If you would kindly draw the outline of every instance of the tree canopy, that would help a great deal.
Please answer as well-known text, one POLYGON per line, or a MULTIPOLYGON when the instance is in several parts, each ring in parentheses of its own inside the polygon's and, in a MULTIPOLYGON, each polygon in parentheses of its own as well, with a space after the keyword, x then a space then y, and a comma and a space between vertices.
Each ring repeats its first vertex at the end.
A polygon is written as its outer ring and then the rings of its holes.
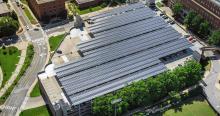
POLYGON ((0 37, 9 36, 15 34, 19 27, 18 21, 13 19, 12 17, 7 16, 5 17, 0 17, 0 37))
POLYGON ((174 16, 178 16, 182 10, 183 9, 183 5, 181 3, 178 3, 174 4, 172 8, 174 15, 174 16))
POLYGON ((218 31, 214 31, 210 37, 209 36, 208 42, 213 45, 220 45, 220 30, 216 30, 218 31))
POLYGON ((209 36, 210 32, 211 28, 210 30, 211 27, 208 21, 203 19, 201 16, 196 13, 192 11, 190 11, 184 19, 184 23, 187 28, 191 30, 197 34, 201 37, 205 37, 209 36))
POLYGON ((115 99, 121 98, 123 100, 122 101, 116 104, 117 108, 117 114, 120 115, 128 110, 130 110, 141 106, 145 106, 150 105, 166 96, 171 96, 171 97, 174 101, 178 99, 179 99, 179 95, 177 93, 187 87, 191 86, 195 84, 200 80, 201 80, 202 75, 201 74, 202 68, 200 64, 193 60, 185 63, 185 65, 177 68, 171 71, 168 71, 161 74, 153 78, 153 77, 133 83, 113 93, 110 93, 100 97, 94 99, 92 104, 93 106, 93 115, 102 116, 112 116, 114 111, 114 105, 111 104, 111 101, 115 99))

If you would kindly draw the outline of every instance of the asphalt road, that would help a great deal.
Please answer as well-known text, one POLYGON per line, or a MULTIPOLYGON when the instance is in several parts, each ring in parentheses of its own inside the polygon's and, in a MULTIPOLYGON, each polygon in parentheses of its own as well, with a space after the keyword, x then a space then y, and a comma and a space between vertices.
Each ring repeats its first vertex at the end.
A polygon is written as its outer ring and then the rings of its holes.
MULTIPOLYGON (((219 84, 218 80, 218 76, 220 76, 220 56, 215 56, 214 60, 213 58, 212 61, 212 66, 211 70, 209 74, 205 79, 204 81, 207 85, 208 86, 203 86, 204 91, 204 95, 205 94, 207 99, 212 107, 218 112, 219 115, 220 113, 220 91, 217 87, 216 89, 216 84, 219 84)), ((210 52, 207 54, 212 56, 212 53, 210 52)))
POLYGON ((21 21, 23 27, 27 26, 31 29, 30 30, 26 30, 24 34, 21 35, 21 38, 32 42, 34 46, 34 50, 35 52, 33 60, 30 67, 26 70, 26 72, 24 76, 22 76, 17 85, 14 89, 11 94, 6 101, 2 108, 2 113, 1 111, 0 116, 13 116, 17 115, 18 112, 20 112, 20 109, 25 100, 27 93, 29 89, 34 82, 37 77, 37 73, 43 70, 47 60, 48 50, 47 44, 45 40, 46 37, 44 32, 40 27, 40 30, 36 31, 32 28, 34 28, 31 24, 30 22, 25 15, 22 9, 16 5, 15 0, 9 0, 10 4, 17 14, 21 21))

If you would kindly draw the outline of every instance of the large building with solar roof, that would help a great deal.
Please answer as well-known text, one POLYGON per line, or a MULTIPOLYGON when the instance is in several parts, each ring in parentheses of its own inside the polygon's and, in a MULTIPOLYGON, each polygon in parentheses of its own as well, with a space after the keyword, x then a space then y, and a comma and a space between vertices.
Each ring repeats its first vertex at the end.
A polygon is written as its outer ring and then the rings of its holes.
POLYGON ((100 13, 94 16, 89 17, 86 21, 87 25, 86 27, 91 36, 90 40, 77 44, 78 52, 81 57, 80 59, 71 61, 60 65, 55 65, 51 64, 46 67, 45 71, 39 74, 39 79, 42 93, 48 104, 54 116, 55 115, 89 115, 91 112, 91 103, 94 98, 113 92, 126 86, 133 82, 157 75, 167 70, 165 63, 167 57, 176 54, 183 54, 187 53, 192 45, 179 33, 177 31, 164 21, 164 19, 156 15, 154 11, 140 3, 133 4, 124 6, 100 13))

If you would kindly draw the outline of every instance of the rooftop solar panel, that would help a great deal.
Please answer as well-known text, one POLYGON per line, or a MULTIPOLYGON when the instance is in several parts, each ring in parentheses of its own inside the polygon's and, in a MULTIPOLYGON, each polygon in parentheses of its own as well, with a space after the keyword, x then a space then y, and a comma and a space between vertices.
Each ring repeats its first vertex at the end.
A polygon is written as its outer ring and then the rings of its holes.
POLYGON ((186 49, 192 46, 186 39, 182 39, 180 34, 170 26, 160 17, 155 16, 155 13, 148 8, 144 8, 144 4, 135 4, 115 9, 93 17, 89 17, 96 23, 89 28, 93 30, 95 38, 77 45, 79 49, 85 56, 80 59, 55 67, 56 77, 72 105, 77 105, 97 97, 119 89, 135 81, 136 81, 160 74, 166 70, 165 65, 159 60, 161 58, 186 49))

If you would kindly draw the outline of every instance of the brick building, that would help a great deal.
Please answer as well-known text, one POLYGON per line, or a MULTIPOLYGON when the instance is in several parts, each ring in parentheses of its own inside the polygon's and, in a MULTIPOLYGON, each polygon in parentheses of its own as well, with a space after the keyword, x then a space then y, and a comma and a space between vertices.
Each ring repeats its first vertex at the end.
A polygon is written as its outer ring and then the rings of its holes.
POLYGON ((60 17, 64 17, 65 19, 66 13, 65 4, 65 0, 28 0, 28 3, 33 12, 38 19, 44 21, 48 21, 53 18, 60 17))
POLYGON ((178 2, 182 3, 187 10, 192 10, 198 13, 199 14, 211 24, 214 28, 220 28, 220 1, 216 0, 167 0, 167 4, 170 8, 171 7, 177 2, 178 2))

